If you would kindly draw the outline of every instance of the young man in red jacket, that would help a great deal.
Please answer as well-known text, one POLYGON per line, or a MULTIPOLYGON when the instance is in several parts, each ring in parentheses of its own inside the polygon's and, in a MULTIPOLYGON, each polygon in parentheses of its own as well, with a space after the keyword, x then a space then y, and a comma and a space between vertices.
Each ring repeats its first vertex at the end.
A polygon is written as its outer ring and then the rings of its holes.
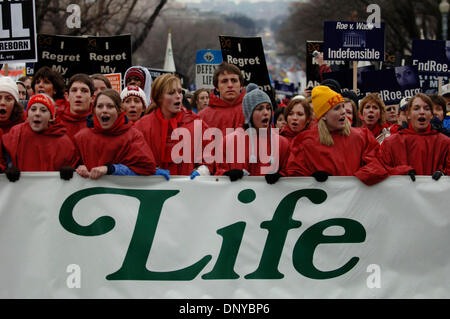
POLYGON ((224 137, 227 134, 226 129, 230 128, 234 129, 243 126, 245 118, 242 109, 242 101, 246 91, 243 89, 244 81, 241 71, 234 65, 223 62, 215 71, 213 77, 213 83, 215 88, 211 91, 210 95, 209 106, 198 113, 198 115, 209 127, 213 127, 221 129, 224 137))

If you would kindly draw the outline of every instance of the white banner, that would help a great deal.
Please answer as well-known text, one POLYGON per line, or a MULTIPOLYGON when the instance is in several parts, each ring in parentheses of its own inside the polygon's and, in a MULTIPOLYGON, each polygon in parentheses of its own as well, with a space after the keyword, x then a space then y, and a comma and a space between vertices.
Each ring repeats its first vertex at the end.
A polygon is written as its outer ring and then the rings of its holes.
POLYGON ((353 177, 331 177, 324 183, 318 183, 312 178, 286 178, 271 186, 259 177, 250 177, 231 183, 228 178, 198 177, 192 181, 187 177, 174 177, 168 182, 161 177, 103 177, 97 181, 86 180, 76 176, 70 181, 61 181, 56 173, 23 173, 19 182, 11 183, 0 175, 0 298, 264 298, 448 298, 450 294, 450 179, 446 176, 436 182, 429 177, 417 177, 416 183, 403 176, 394 177, 369 188, 353 177))

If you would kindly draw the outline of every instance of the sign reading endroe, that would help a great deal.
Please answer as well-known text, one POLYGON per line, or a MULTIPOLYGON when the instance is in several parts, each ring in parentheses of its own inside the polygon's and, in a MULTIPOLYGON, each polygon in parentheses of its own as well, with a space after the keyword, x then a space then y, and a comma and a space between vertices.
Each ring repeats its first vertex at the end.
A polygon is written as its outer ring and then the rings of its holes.
POLYGON ((251 83, 255 83, 272 98, 275 96, 271 85, 266 63, 262 41, 260 37, 249 38, 245 38, 225 36, 219 36, 221 46, 223 61, 237 66, 241 70, 244 80, 244 85, 251 83))
POLYGON ((124 74, 127 69, 131 66, 131 35, 123 35, 111 37, 78 37, 38 34, 38 41, 39 45, 38 54, 39 59, 34 68, 36 72, 41 66, 48 66, 57 71, 66 79, 77 73, 83 73, 90 74, 99 73, 103 74, 116 73, 124 74))
POLYGON ((37 59, 35 15, 35 5, 34 0, 18 0, 14 1, 0 1, 0 62, 35 62, 37 59))
POLYGON ((358 61, 384 61, 385 56, 384 23, 378 28, 371 24, 364 22, 325 21, 324 24, 324 60, 331 60, 358 61))

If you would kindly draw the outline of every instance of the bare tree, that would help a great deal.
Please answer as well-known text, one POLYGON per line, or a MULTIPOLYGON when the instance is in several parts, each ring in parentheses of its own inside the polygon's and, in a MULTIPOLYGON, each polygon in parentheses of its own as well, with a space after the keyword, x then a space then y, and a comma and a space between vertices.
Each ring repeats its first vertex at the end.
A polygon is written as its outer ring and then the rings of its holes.
POLYGON ((134 53, 145 40, 153 26, 156 19, 167 2, 167 0, 135 0, 131 1, 115 0, 94 0, 78 1, 81 13, 81 28, 67 28, 66 21, 70 14, 66 11, 69 4, 78 2, 71 0, 64 0, 60 1, 56 0, 47 1, 43 0, 36 0, 37 24, 37 29, 39 33, 47 33, 65 35, 117 35, 125 33, 130 33, 133 35, 132 40, 132 50, 134 53), (139 29, 134 26, 139 25, 139 29))

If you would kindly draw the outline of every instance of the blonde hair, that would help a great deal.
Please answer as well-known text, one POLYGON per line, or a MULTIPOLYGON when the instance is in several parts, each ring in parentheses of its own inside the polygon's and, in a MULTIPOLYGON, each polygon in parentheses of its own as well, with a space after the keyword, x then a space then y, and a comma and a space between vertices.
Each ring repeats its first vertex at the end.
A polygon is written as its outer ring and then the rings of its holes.
MULTIPOLYGON (((323 117, 318 121, 318 131, 319 135, 320 143, 327 146, 332 146, 334 145, 334 141, 329 130, 326 122, 323 117)), ((349 120, 345 117, 345 128, 338 133, 344 136, 349 136, 351 131, 350 126, 349 120)))
POLYGON ((370 94, 369 94, 360 101, 359 109, 359 113, 363 116, 363 110, 366 104, 372 101, 376 103, 379 106, 380 110, 380 118, 377 122, 381 125, 384 125, 386 121, 385 119, 386 109, 385 105, 383 101, 379 96, 377 93, 372 93, 370 94))
POLYGON ((163 96, 166 92, 172 88, 176 82, 181 83, 180 79, 176 76, 170 73, 166 73, 158 77, 153 81, 151 89, 151 103, 145 112, 145 114, 148 114, 154 110, 159 107, 158 102, 163 96))

